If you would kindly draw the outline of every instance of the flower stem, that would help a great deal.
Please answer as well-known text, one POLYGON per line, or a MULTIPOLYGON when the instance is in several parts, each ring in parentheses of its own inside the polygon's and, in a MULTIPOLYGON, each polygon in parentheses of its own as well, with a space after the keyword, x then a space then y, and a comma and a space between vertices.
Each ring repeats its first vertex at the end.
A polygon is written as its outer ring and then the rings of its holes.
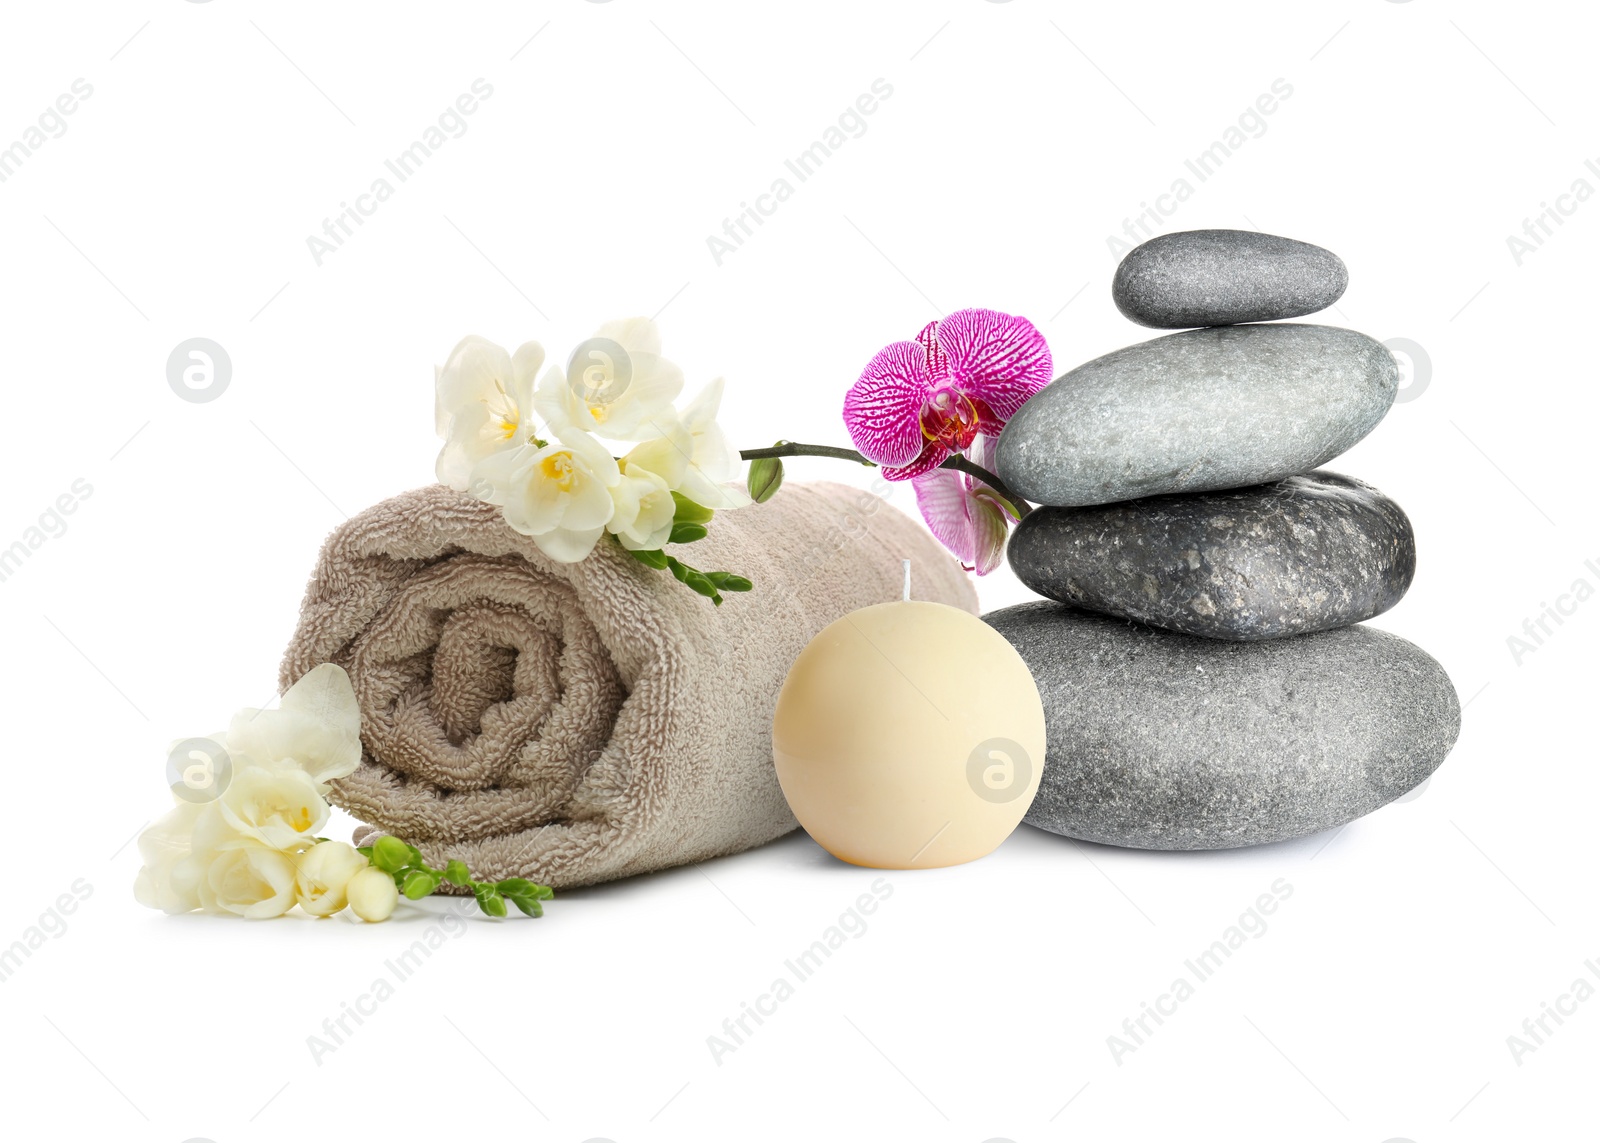
MULTIPOLYGON (((817 456, 852 461, 870 467, 878 467, 855 450, 836 446, 814 445, 783 441, 773 447, 741 450, 740 455, 743 461, 800 456, 817 456)), ((1003 499, 1014 508, 1019 520, 1032 512, 1032 506, 1012 492, 997 476, 959 454, 952 454, 939 467, 961 471, 987 484, 1003 499)))

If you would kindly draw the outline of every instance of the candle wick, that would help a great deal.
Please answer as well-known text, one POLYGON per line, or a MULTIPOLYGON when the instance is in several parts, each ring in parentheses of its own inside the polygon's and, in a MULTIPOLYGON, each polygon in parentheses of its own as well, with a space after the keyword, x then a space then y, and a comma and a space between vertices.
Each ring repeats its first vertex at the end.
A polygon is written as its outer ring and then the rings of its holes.
POLYGON ((903 601, 910 601, 911 597, 911 559, 903 559, 902 562, 904 579, 903 582, 903 601))

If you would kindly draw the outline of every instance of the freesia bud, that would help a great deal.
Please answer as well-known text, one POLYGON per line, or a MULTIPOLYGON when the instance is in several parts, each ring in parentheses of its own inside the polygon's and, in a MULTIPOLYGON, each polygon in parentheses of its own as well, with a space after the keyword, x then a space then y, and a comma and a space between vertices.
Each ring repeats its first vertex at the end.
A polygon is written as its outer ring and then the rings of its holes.
POLYGON ((305 912, 318 916, 329 916, 346 907, 348 884, 356 874, 369 867, 366 857, 344 842, 326 841, 316 844, 298 859, 296 875, 296 894, 298 902, 305 912))
POLYGON ((368 867, 355 874, 348 883, 346 890, 349 907, 361 919, 368 922, 380 922, 389 918, 397 905, 399 894, 392 875, 374 867, 368 867))
POLYGON ((371 863, 379 869, 392 873, 397 872, 411 862, 410 846, 393 836, 383 836, 373 846, 371 863))

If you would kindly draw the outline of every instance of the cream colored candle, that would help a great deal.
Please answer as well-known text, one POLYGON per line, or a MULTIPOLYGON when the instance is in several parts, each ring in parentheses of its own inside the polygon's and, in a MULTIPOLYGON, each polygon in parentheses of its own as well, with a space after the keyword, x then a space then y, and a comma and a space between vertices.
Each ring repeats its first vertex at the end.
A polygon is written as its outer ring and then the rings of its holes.
POLYGON ((860 609, 828 626, 809 643, 792 666, 777 703, 773 738, 777 775, 789 804, 804 829, 829 852, 851 864, 888 869, 939 867, 967 862, 988 854, 1017 827, 1036 793, 1045 754, 1045 721, 1037 688, 1023 660, 1000 634, 968 612, 937 603, 904 601, 860 609))

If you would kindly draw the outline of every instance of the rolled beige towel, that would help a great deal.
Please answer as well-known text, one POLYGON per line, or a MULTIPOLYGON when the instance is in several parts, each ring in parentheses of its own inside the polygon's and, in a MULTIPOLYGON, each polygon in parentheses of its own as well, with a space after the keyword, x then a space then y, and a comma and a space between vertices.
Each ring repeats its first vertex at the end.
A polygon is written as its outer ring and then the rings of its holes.
POLYGON ((557 564, 505 524, 498 509, 436 484, 384 501, 346 522, 325 543, 280 673, 285 689, 320 662, 334 662, 348 670, 361 707, 363 760, 357 772, 333 784, 332 801, 371 825, 358 839, 390 832, 418 846, 432 865, 461 858, 479 880, 521 876, 558 887, 587 884, 743 851, 796 828, 776 778, 771 753, 771 719, 788 667, 816 632, 853 609, 901 598, 903 558, 913 561, 912 596, 977 612, 976 594, 965 573, 925 529, 869 492, 834 484, 787 485, 768 504, 717 514, 707 539, 673 551, 696 567, 747 575, 755 588, 715 607, 664 572, 650 570, 605 538, 581 564, 557 564))

